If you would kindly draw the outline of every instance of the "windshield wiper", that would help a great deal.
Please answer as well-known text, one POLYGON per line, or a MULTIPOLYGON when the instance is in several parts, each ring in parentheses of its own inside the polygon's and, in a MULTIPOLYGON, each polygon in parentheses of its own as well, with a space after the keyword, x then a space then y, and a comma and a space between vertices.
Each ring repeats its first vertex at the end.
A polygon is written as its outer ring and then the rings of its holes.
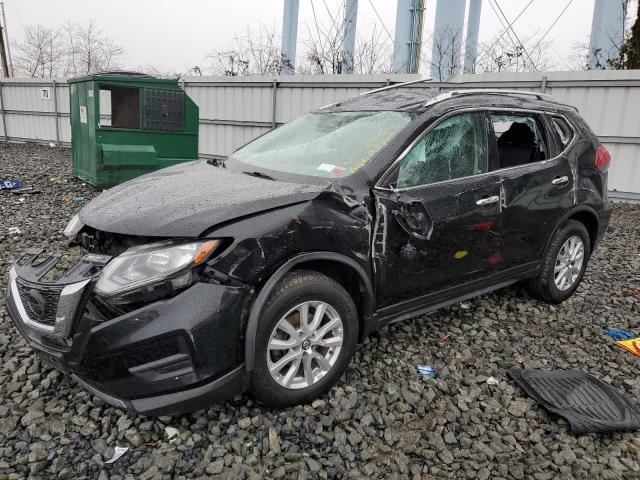
POLYGON ((270 180, 275 180, 274 178, 264 173, 257 171, 243 171, 242 173, 247 175, 265 179, 270 180))

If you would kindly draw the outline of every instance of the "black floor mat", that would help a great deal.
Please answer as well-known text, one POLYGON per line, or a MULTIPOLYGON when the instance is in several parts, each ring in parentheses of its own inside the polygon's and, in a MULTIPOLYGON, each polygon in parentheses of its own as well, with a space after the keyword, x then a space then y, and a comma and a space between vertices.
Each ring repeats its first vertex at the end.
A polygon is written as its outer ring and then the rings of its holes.
POLYGON ((630 431, 640 428, 640 412, 620 393, 609 385, 586 373, 574 370, 561 370, 551 371, 516 369, 512 369, 507 372, 528 394, 546 409, 564 417, 570 422, 573 434, 579 435, 591 432, 630 431))

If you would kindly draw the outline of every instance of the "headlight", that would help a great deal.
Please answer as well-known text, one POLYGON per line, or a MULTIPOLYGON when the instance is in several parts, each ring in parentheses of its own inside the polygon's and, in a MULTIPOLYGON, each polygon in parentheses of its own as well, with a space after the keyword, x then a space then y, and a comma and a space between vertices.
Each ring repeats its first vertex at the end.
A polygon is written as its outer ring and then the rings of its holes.
POLYGON ((71 219, 63 231, 63 233, 67 238, 73 239, 84 226, 80 219, 78 213, 71 218, 71 219))
MULTIPOLYGON (((102 272, 94 290, 99 294, 108 296, 149 284, 165 279, 181 271, 200 264, 206 260, 209 256, 220 244, 220 240, 209 240, 205 241, 176 245, 159 244, 142 247, 136 247, 128 250, 108 263, 102 272)), ((182 276, 175 280, 182 281, 186 286, 190 278, 190 269, 184 273, 189 277, 182 280, 182 276)))

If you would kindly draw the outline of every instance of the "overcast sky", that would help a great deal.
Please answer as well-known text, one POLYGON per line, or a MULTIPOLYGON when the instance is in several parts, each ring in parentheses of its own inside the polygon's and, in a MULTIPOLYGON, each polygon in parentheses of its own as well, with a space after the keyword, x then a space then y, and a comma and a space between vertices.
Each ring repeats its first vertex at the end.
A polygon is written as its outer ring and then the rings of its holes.
MULTIPOLYGON (((281 31, 283 0, 108 0, 4 0, 9 36, 13 42, 22 38, 25 25, 34 24, 57 26, 67 19, 81 23, 93 18, 104 32, 125 48, 127 54, 121 59, 122 67, 129 68, 152 65, 163 71, 183 72, 194 66, 203 64, 203 59, 208 52, 229 48, 234 34, 261 23, 281 31)), ((547 37, 552 42, 550 53, 559 69, 574 56, 576 44, 587 42, 591 25, 594 0, 574 0, 547 37)), ((514 24, 518 36, 525 37, 546 31, 568 2, 568 0, 535 0, 524 15, 514 24)), ((366 38, 376 23, 382 32, 383 27, 375 12, 377 11, 390 35, 394 35, 396 0, 360 0, 357 24, 357 38, 366 38)), ((321 22, 329 22, 329 12, 335 16, 340 15, 343 0, 300 0, 299 36, 305 35, 309 28, 315 29, 311 4, 321 22)), ((502 30, 500 23, 489 3, 484 0, 480 28, 480 42, 489 40, 502 30)), ((425 0, 426 8, 424 33, 425 49, 431 49, 428 41, 433 30, 436 0, 425 0)), ((508 19, 513 19, 529 0, 498 0, 508 19)), ((631 5, 630 12, 635 13, 637 5, 636 0, 631 5)), ((298 54, 304 49, 299 45, 298 54)))

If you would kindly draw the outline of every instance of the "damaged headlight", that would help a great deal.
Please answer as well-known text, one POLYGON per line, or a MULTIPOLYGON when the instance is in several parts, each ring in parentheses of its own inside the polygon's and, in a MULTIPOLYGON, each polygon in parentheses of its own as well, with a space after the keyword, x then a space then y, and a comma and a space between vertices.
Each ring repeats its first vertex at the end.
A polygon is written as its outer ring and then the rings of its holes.
POLYGON ((100 295, 109 296, 150 284, 173 276, 172 281, 174 288, 184 287, 191 283, 191 267, 199 265, 204 262, 219 245, 221 240, 208 240, 176 245, 163 243, 131 248, 108 263, 102 272, 94 290, 100 295))
POLYGON ((84 225, 80 219, 78 213, 71 218, 71 219, 63 231, 63 233, 67 238, 72 239, 75 237, 84 226, 84 225))

